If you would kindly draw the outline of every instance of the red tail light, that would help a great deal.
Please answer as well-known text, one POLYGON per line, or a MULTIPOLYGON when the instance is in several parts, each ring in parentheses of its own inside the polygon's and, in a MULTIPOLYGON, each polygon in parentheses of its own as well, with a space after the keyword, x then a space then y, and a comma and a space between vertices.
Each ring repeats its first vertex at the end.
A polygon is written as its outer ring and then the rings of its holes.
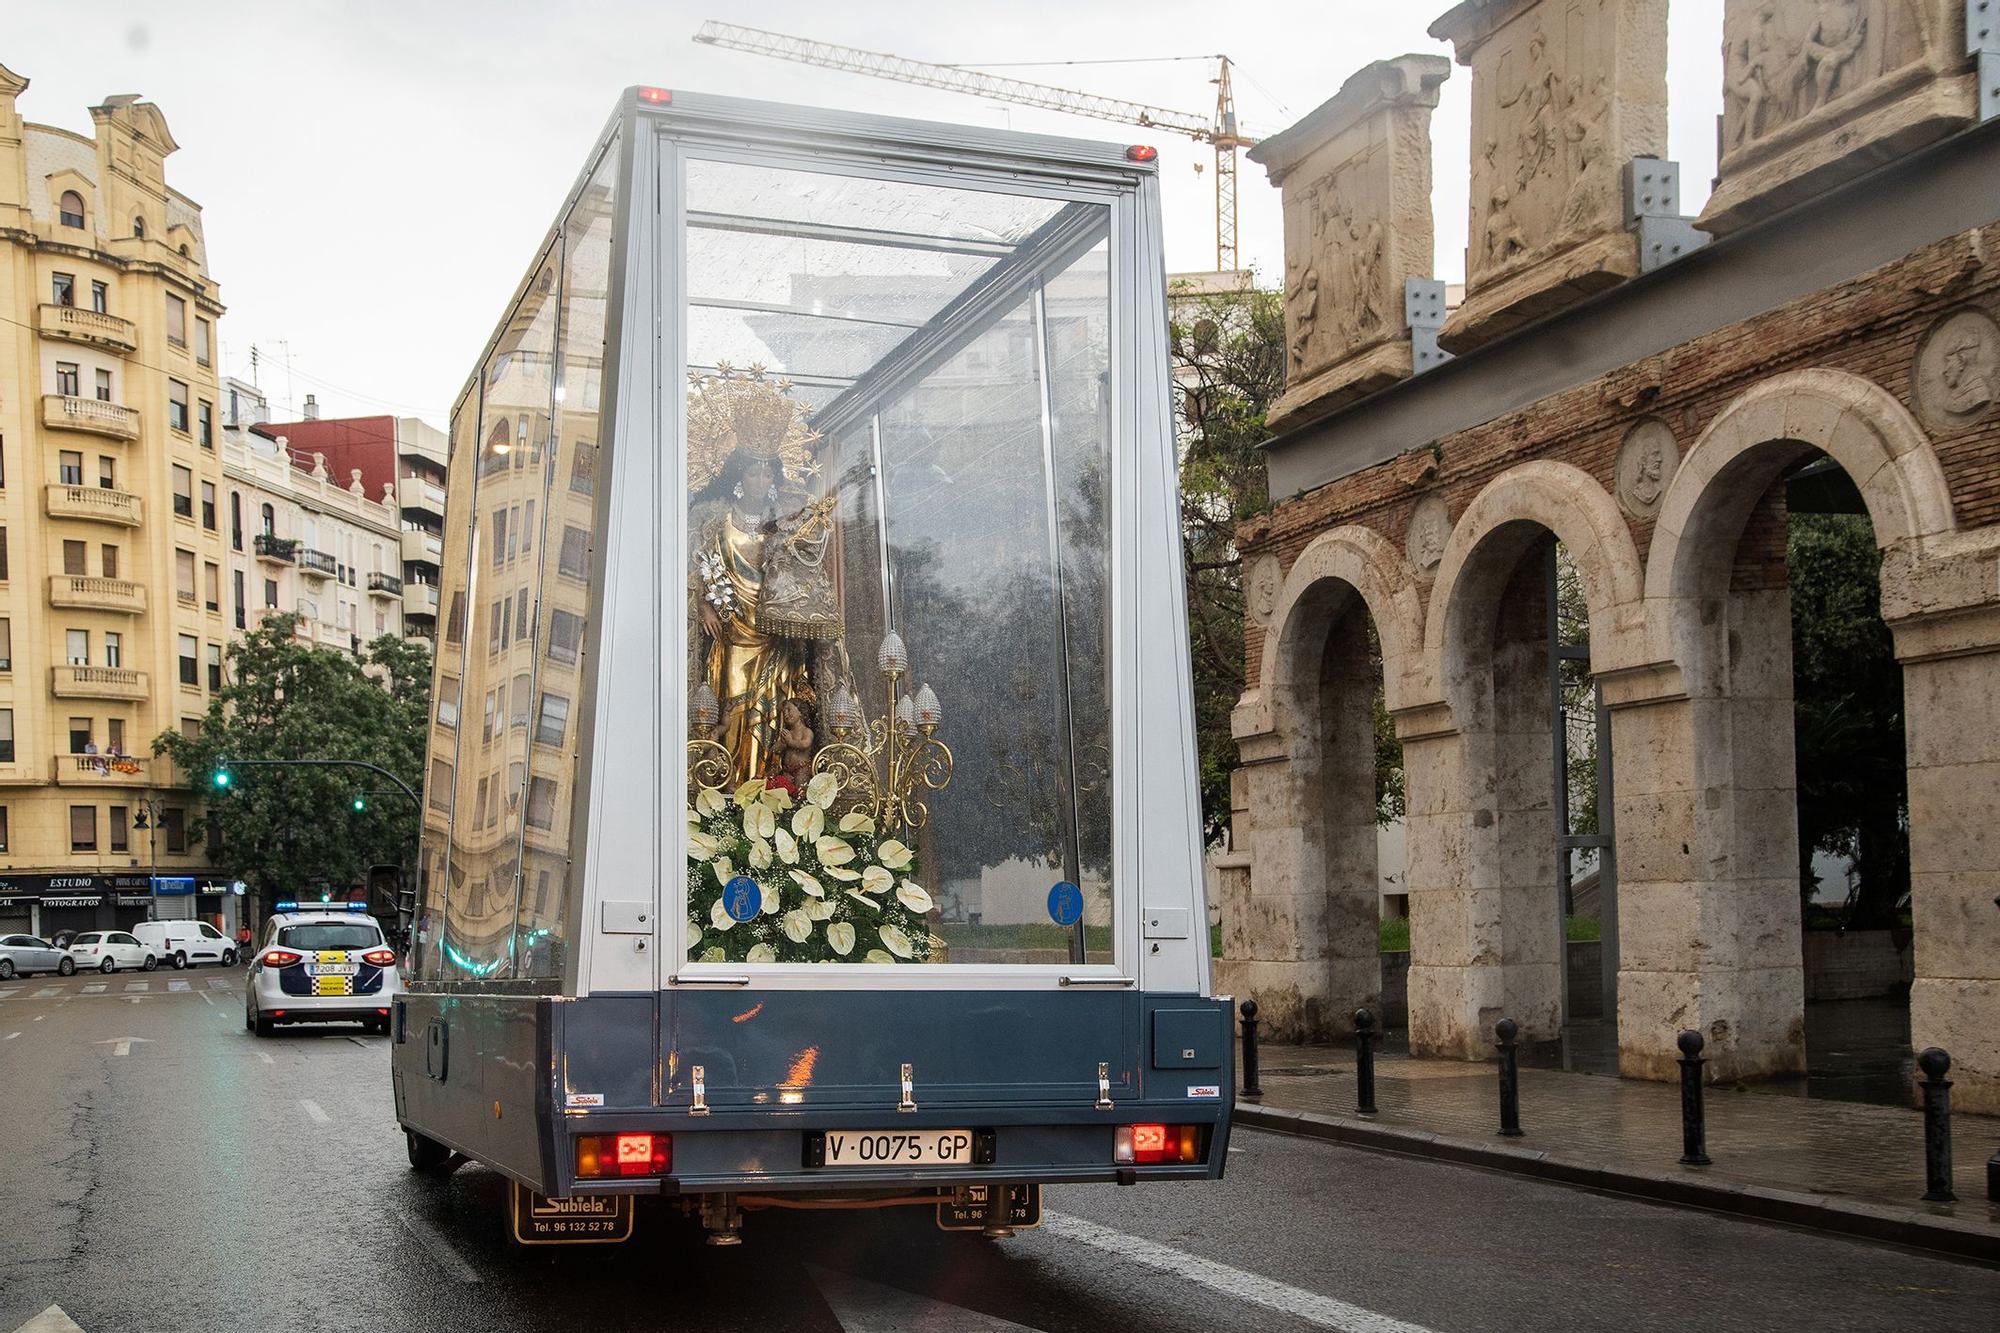
POLYGON ((1116 1128, 1113 1160, 1122 1164, 1197 1163, 1200 1159, 1200 1127, 1193 1125, 1174 1126, 1150 1123, 1140 1123, 1116 1128))
POLYGON ((576 1141, 576 1175, 580 1179, 665 1175, 672 1167, 671 1135, 648 1133, 621 1133, 580 1136, 576 1141))
POLYGON ((270 948, 259 959, 261 964, 268 967, 281 968, 292 966, 303 961, 303 954, 279 948, 270 948))
POLYGON ((364 962, 377 967, 388 967, 396 961, 396 953, 391 949, 383 948, 364 952, 361 956, 364 962))

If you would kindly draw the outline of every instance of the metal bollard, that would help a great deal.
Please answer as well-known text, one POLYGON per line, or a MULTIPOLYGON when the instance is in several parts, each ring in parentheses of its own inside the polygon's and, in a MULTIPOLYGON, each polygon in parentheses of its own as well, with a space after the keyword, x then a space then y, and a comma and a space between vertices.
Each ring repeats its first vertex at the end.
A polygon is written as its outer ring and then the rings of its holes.
POLYGON ((1925 1201, 1952 1202, 1957 1198, 1951 1186, 1953 1181, 1949 1094, 1951 1083, 1945 1077, 1951 1063, 1948 1053, 1941 1048, 1931 1047, 1920 1052, 1917 1062, 1925 1077, 1921 1084, 1924 1120, 1926 1192, 1921 1198, 1925 1201))
POLYGON ((1354 1015, 1356 1047, 1357 1111, 1362 1114, 1373 1115, 1377 1110, 1375 1102, 1375 1066, 1374 1047, 1382 1035, 1374 1030, 1375 1019, 1367 1008, 1357 1009, 1354 1015))
POLYGON ((1712 1163, 1705 1150, 1705 1091, 1703 1075, 1705 1060, 1701 1054, 1705 1044, 1704 1038, 1699 1031, 1685 1030, 1678 1035, 1677 1044, 1682 1054, 1678 1063, 1681 1070, 1681 1109, 1684 1151, 1679 1159, 1680 1164, 1688 1166, 1706 1166, 1712 1163))
POLYGON ((1246 1099, 1260 1099, 1264 1093, 1260 1086, 1258 1060, 1258 1006, 1254 999, 1246 999, 1240 1004, 1242 1044, 1243 1077, 1242 1094, 1246 1099))
POLYGON ((2000 1205, 2000 1150, 1997 1150, 1987 1162, 1987 1195, 1989 1202, 2000 1205))
POLYGON ((1515 1041, 1519 1026, 1510 1018, 1502 1018, 1496 1026, 1497 1045, 1499 1054, 1500 1108, 1500 1137, 1522 1137, 1519 1113, 1518 1071, 1518 1053, 1515 1041))

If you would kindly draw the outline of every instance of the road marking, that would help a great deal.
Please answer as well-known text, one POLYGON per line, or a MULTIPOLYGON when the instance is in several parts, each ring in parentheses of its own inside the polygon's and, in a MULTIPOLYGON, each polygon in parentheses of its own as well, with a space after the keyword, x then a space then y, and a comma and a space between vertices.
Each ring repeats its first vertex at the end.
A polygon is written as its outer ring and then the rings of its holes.
POLYGON ((436 1264, 459 1282, 476 1284, 482 1282, 482 1277, 451 1245, 447 1239, 430 1226, 407 1213, 399 1213, 398 1219, 402 1225, 419 1243, 436 1264))
POLYGON ((32 1021, 37 1022, 43 1021, 46 1016, 44 1015, 36 1015, 32 1021))
POLYGON ((125 992, 130 993, 138 992, 143 993, 150 991, 150 983, 146 981, 129 981, 125 983, 124 988, 125 992))
POLYGON ((37 999, 54 997, 62 993, 59 987, 50 986, 44 987, 36 991, 33 998, 37 999))
POLYGON ((811 1265, 806 1265, 807 1272, 846 1333, 898 1333, 920 1329, 927 1333, 1036 1333, 1031 1327, 811 1265))
POLYGON ((19 988, 11 988, 9 989, 0 989, 0 999, 4 999, 9 998, 20 993, 19 988))
POLYGON ((13 1333, 84 1333, 83 1329, 72 1320, 60 1307, 52 1305, 16 1329, 13 1333))
POLYGON ((316 1124, 331 1124, 331 1118, 313 1099, 300 1099, 300 1103, 308 1115, 316 1124))
POLYGON ((224 990, 233 989, 232 985, 229 981, 219 978, 209 978, 206 984, 211 989, 220 989, 224 990))
POLYGON ((166 983, 169 993, 188 992, 191 988, 189 982, 184 980, 170 980, 166 983))
POLYGON ((112 1055, 118 1057, 128 1056, 134 1043, 149 1043, 151 1039, 127 1036, 118 1038, 102 1040, 93 1044, 115 1046, 112 1055))
POLYGON ((272 1056, 266 1051, 259 1050, 255 1052, 260 1061, 268 1065, 273 1065, 275 1062, 272 1056))
POLYGON ((82 994, 99 994, 104 993, 107 989, 106 983, 96 983, 94 984, 87 984, 82 987, 82 994))
POLYGON ((1342 1333, 1432 1333, 1428 1329, 1328 1297, 1065 1214, 1045 1211, 1041 1230, 1092 1247, 1119 1258, 1197 1283, 1229 1298, 1257 1305, 1342 1333))
POLYGON ((205 1003, 209 1003, 213 1008, 214 1002, 211 996, 205 991, 196 993, 205 1003))
POLYGON ((0 1040, 10 1041, 17 1038, 22 1034, 18 1031, 16 1031, 6 1035, 4 1038, 0 1038, 0 1040))

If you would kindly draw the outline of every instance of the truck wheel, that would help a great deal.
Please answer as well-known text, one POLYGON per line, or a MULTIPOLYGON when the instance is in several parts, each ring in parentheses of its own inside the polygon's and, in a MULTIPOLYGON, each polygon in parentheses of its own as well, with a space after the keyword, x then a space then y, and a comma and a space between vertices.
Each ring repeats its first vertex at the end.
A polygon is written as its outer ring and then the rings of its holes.
POLYGON ((425 1173, 434 1173, 440 1170, 450 1158, 452 1152, 447 1147, 411 1129, 406 1129, 406 1143, 409 1161, 413 1170, 425 1173))

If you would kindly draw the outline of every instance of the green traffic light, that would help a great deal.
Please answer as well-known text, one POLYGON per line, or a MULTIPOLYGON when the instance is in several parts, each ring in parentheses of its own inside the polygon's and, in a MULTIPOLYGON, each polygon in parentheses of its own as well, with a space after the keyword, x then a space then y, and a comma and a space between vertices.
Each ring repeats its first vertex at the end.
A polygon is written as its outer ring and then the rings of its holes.
POLYGON ((214 786, 219 789, 225 789, 230 786, 232 779, 231 773, 226 769, 217 769, 213 776, 214 786))
POLYGON ((352 800, 352 809, 358 812, 365 810, 365 802, 364 798, 357 796, 352 800))

